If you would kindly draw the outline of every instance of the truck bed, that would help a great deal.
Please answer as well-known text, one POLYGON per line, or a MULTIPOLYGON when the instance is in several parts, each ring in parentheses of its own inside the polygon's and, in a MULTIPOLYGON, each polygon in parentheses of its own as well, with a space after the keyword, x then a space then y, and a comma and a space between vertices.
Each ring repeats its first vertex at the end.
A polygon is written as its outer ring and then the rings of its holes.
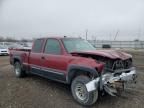
POLYGON ((29 57, 31 50, 27 49, 11 49, 9 50, 10 54, 9 52, 10 58, 10 63, 13 64, 14 64, 13 58, 15 57, 16 58, 20 58, 20 59, 23 65, 24 63, 27 64, 29 63, 29 57))

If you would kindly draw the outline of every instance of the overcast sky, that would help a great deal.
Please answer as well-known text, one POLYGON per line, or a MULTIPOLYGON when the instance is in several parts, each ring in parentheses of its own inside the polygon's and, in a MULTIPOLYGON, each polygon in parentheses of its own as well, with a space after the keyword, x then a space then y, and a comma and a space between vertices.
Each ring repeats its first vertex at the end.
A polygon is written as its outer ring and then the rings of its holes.
POLYGON ((0 36, 6 36, 18 38, 29 38, 38 37, 66 35, 69 36, 79 36, 84 37, 86 29, 88 29, 88 38, 95 37, 99 40, 105 40, 103 39, 113 40, 117 31, 118 33, 116 40, 133 40, 137 38, 144 41, 144 0, 0 0, 0 36))

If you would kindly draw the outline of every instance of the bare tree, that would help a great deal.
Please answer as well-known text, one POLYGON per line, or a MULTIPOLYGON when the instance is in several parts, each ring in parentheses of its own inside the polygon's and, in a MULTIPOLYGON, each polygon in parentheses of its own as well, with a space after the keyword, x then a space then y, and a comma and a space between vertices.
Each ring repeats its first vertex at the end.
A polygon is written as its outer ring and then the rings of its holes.
POLYGON ((12 37, 7 37, 5 40, 5 41, 10 42, 17 42, 19 41, 12 37))
POLYGON ((23 38, 19 41, 24 42, 29 42, 29 40, 24 38, 23 38))
POLYGON ((4 39, 1 35, 0 37, 0 42, 3 42, 4 40, 4 39))

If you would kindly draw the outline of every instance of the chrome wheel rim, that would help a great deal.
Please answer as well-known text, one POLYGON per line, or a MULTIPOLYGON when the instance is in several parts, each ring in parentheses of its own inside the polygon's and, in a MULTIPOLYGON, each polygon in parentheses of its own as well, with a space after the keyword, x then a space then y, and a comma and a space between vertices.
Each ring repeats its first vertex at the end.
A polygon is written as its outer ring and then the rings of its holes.
POLYGON ((18 77, 19 75, 21 70, 20 69, 19 65, 17 63, 15 67, 15 72, 18 77))
POLYGON ((78 98, 79 99, 83 101, 84 100, 87 98, 87 91, 85 85, 81 83, 80 83, 76 85, 75 90, 76 95, 78 98))

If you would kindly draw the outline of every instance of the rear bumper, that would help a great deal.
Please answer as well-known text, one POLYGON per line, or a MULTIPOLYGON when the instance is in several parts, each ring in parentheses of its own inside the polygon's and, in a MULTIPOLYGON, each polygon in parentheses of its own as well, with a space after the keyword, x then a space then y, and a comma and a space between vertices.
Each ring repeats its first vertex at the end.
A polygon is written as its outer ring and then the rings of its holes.
POLYGON ((104 90, 111 95, 114 96, 115 93, 117 93, 117 87, 115 86, 117 82, 121 82, 122 84, 129 83, 129 84, 131 83, 135 83, 136 81, 137 73, 136 75, 136 70, 133 66, 132 68, 123 70, 117 71, 113 73, 107 73, 100 76, 102 77, 99 77, 93 80, 86 84, 87 91, 90 92, 94 90, 98 89, 98 87, 102 90, 104 90))

